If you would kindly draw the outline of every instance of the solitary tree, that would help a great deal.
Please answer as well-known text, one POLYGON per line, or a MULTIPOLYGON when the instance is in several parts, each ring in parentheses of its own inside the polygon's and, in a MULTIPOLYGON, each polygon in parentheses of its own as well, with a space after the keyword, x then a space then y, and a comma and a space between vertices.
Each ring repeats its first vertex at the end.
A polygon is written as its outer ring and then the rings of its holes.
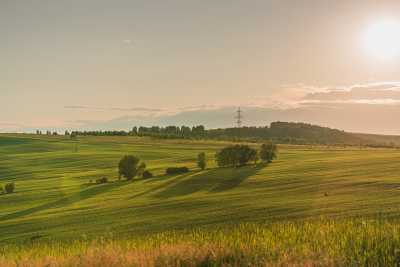
POLYGON ((202 152, 198 154, 197 160, 197 164, 200 169, 204 170, 206 167, 206 156, 204 152, 202 152))
POLYGON ((15 185, 12 181, 11 183, 7 183, 4 188, 6 193, 8 194, 13 193, 15 188, 15 185))
POLYGON ((119 165, 119 177, 123 176, 124 177, 128 180, 130 180, 134 178, 140 171, 143 166, 143 162, 139 167, 139 158, 136 157, 131 155, 126 155, 120 160, 119 165))
POLYGON ((271 161, 277 157, 277 145, 271 142, 270 143, 262 144, 260 151, 260 156, 263 161, 270 163, 271 161))

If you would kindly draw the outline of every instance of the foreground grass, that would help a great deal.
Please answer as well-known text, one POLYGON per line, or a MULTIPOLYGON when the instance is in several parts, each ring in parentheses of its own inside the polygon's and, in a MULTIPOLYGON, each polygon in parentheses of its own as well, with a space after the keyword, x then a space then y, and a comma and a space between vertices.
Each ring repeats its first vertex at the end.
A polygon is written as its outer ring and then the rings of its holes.
POLYGON ((0 248, 0 266, 12 267, 17 266, 138 266, 398 266, 400 262, 400 222, 396 221, 380 220, 348 219, 338 220, 321 219, 310 221, 285 222, 268 224, 255 224, 251 223, 211 230, 201 229, 179 232, 170 232, 138 238, 126 239, 111 237, 102 238, 92 241, 84 240, 69 242, 54 242, 33 241, 25 244, 4 246, 0 248))

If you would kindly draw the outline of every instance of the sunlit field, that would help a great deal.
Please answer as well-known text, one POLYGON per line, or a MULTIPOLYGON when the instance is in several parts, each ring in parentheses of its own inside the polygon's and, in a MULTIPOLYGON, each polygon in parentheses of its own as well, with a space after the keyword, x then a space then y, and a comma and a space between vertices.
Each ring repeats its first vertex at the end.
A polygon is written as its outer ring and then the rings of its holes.
POLYGON ((49 243, 32 241, 23 245, 12 245, 0 247, 0 265, 5 267, 28 266, 140 266, 397 266, 400 261, 400 223, 377 219, 377 220, 350 219, 342 220, 322 220, 299 222, 286 222, 267 224, 244 224, 234 227, 218 227, 212 230, 199 229, 190 231, 170 232, 138 238, 124 239, 116 239, 112 236, 104 237, 92 241, 84 240, 69 242, 58 241, 49 243))
POLYGON ((343 265, 361 263, 388 264, 398 261, 400 248, 398 219, 400 212, 400 151, 395 149, 370 149, 355 147, 279 146, 279 158, 270 164, 261 163, 238 168, 217 168, 214 162, 214 153, 229 143, 209 141, 162 140, 134 137, 80 137, 74 140, 63 136, 1 135, 0 140, 0 184, 15 181, 15 193, 0 195, 0 266, 40 266, 56 261, 61 266, 98 266, 102 260, 112 266, 157 265, 195 266, 201 263, 220 265, 300 265, 317 263, 321 265, 343 265), (144 160, 155 176, 150 179, 118 180, 117 165, 120 158, 127 154, 133 154, 144 160), (192 170, 184 175, 165 176, 165 169, 172 166, 187 166, 192 170), (209 166, 203 172, 195 166, 198 152, 206 152, 209 166), (93 181, 104 176, 109 178, 110 183, 97 185, 93 181))

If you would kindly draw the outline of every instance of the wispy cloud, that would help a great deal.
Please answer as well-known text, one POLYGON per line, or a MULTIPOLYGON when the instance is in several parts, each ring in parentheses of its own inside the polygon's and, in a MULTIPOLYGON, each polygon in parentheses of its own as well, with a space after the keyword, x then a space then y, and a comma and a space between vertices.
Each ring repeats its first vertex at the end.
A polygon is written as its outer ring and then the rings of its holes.
POLYGON ((179 111, 189 111, 206 110, 211 110, 218 109, 223 107, 223 105, 210 105, 202 104, 204 105, 189 106, 181 107, 176 110, 179 111))
POLYGON ((400 82, 386 82, 384 83, 373 83, 369 84, 355 85, 348 87, 341 87, 322 90, 321 91, 307 94, 300 100, 299 104, 318 103, 334 103, 341 104, 339 103, 369 104, 391 105, 400 103, 400 82))
POLYGON ((14 123, 6 122, 0 122, 0 132, 15 131, 19 131, 23 126, 24 125, 14 123))
POLYGON ((248 106, 259 107, 264 107, 278 109, 291 109, 305 107, 316 104, 360 104, 383 105, 391 105, 400 104, 400 82, 395 81, 391 82, 387 82, 360 84, 356 84, 348 86, 322 87, 310 86, 301 84, 289 86, 283 86, 273 94, 266 98, 260 97, 251 102, 248 106))
POLYGON ((134 44, 133 40, 129 39, 125 39, 124 41, 123 39, 123 43, 126 45, 133 45, 134 44))
POLYGON ((97 107, 91 106, 73 105, 68 105, 63 107, 66 109, 70 109, 89 110, 110 111, 117 111, 136 112, 162 112, 166 110, 157 108, 135 107, 128 108, 124 107, 97 107))

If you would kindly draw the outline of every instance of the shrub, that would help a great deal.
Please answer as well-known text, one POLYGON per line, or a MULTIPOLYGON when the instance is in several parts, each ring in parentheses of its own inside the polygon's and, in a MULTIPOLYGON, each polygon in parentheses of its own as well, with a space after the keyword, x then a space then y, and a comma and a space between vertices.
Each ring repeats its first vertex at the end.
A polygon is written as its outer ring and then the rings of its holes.
POLYGON ((15 188, 15 185, 12 181, 11 183, 7 183, 4 188, 6 193, 9 194, 14 192, 15 188))
POLYGON ((167 175, 176 174, 186 173, 189 172, 189 168, 185 167, 170 167, 166 169, 166 173, 167 175))
POLYGON ((103 177, 103 178, 96 179, 96 184, 101 184, 108 183, 108 178, 107 177, 103 177))
POLYGON ((146 179, 154 177, 153 176, 153 175, 150 171, 146 170, 145 170, 142 175, 142 178, 146 179))
POLYGON ((3 194, 4 192, 3 186, 0 185, 0 194, 3 194))
POLYGON ((197 160, 197 164, 200 169, 204 170, 206 167, 206 156, 204 152, 202 152, 198 154, 197 160))
POLYGON ((215 155, 218 166, 236 166, 234 167, 242 166, 246 164, 250 161, 256 161, 258 156, 257 155, 257 151, 254 149, 246 145, 233 145, 224 148, 215 155))
POLYGON ((260 156, 263 161, 270 163, 271 161, 277 157, 277 145, 271 142, 270 143, 262 144, 260 151, 260 156))
POLYGON ((140 174, 140 171, 144 170, 145 166, 145 164, 143 163, 139 165, 139 158, 136 157, 131 155, 126 155, 128 156, 125 156, 120 160, 118 168, 119 168, 119 177, 123 176, 124 177, 128 180, 129 180, 133 179, 136 175, 140 174))
POLYGON ((146 164, 143 162, 142 161, 138 167, 137 172, 137 176, 143 176, 143 174, 146 168, 146 164))

